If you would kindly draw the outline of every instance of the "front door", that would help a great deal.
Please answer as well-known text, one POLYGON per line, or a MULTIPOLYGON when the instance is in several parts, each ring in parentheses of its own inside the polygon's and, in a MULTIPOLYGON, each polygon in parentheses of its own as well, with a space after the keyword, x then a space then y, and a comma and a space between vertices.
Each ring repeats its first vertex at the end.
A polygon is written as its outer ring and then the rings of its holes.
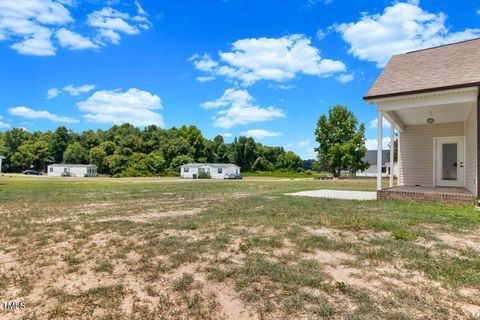
POLYGON ((436 138, 436 155, 435 159, 436 167, 436 186, 455 187, 464 187, 464 137, 456 137, 454 138, 436 138))

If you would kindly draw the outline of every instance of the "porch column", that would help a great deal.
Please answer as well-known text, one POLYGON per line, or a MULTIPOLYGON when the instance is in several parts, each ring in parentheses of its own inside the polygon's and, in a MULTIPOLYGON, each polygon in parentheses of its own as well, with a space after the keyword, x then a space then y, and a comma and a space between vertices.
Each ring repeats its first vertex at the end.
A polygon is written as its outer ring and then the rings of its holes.
POLYGON ((477 159, 476 178, 476 184, 477 206, 480 206, 480 86, 478 86, 477 91, 477 106, 476 104, 477 112, 477 120, 476 118, 477 126, 477 133, 476 137, 477 141, 477 159))
POLYGON ((382 190, 382 152, 383 130, 383 111, 378 111, 377 133, 378 144, 377 149, 377 190, 382 190))
POLYGON ((394 135, 395 125, 392 121, 391 123, 390 134, 390 177, 389 175, 390 181, 390 185, 389 183, 390 188, 393 188, 394 186, 394 135))

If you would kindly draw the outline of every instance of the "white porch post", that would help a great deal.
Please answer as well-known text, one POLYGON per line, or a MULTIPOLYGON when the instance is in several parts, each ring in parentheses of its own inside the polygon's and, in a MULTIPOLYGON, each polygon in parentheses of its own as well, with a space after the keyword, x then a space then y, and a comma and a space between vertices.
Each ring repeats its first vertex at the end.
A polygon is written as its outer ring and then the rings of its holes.
POLYGON ((381 190, 382 188, 382 152, 383 130, 383 111, 378 111, 377 133, 378 144, 377 149, 377 190, 381 190))
POLYGON ((3 157, 1 155, 0 157, 0 177, 2 174, 2 161, 3 157))
POLYGON ((391 123, 390 134, 390 177, 389 175, 390 181, 389 185, 391 189, 392 188, 394 187, 394 135, 395 125, 392 121, 391 123))

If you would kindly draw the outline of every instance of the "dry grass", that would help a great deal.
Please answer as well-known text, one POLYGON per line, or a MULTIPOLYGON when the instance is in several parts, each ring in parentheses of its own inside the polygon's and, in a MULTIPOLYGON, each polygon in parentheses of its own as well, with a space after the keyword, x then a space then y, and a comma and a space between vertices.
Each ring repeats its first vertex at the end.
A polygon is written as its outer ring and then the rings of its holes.
POLYGON ((480 315, 480 214, 469 206, 448 206, 394 202, 362 202, 289 197, 285 193, 312 189, 329 188, 367 190, 374 188, 374 182, 367 180, 343 181, 258 181, 158 183, 148 180, 79 180, 2 178, 0 182, 0 213, 2 220, 0 235, 0 301, 25 301, 28 307, 23 310, 0 310, 0 318, 47 319, 280 319, 478 319, 480 315))

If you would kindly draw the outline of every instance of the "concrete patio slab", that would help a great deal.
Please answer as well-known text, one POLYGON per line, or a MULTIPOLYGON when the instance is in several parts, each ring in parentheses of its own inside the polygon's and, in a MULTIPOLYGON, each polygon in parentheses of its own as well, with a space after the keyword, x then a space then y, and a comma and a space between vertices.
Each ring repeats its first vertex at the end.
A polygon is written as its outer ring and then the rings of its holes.
POLYGON ((375 192, 356 191, 344 190, 335 190, 323 189, 321 190, 317 190, 303 191, 294 193, 290 193, 286 195, 299 196, 309 197, 324 198, 332 199, 355 200, 377 200, 377 193, 375 192))

